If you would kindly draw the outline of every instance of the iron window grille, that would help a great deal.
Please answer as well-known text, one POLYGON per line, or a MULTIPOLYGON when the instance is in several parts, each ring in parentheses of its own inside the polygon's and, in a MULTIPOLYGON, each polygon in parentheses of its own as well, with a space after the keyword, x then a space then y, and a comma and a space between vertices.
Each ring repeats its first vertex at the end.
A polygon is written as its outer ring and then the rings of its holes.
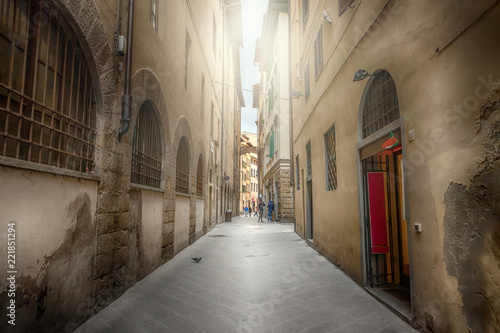
POLYGON ((96 125, 96 103, 95 90, 86 58, 76 34, 69 23, 56 8, 52 8, 50 2, 42 2, 34 0, 0 0, 0 90, 0 156, 81 172, 92 172, 94 168, 96 125))
POLYGON ((307 178, 310 178, 312 175, 312 170, 311 153, 311 142, 309 141, 306 146, 306 151, 307 169, 307 178))
POLYGON ((391 75, 386 71, 384 70, 377 73, 370 85, 368 89, 364 103, 362 123, 363 138, 365 138, 396 120, 400 118, 399 106, 396 87, 391 75))
POLYGON ((187 194, 189 194, 189 152, 187 140, 184 136, 180 142, 177 155, 176 168, 176 192, 187 194))
POLYGON ((132 150, 132 159, 131 182, 137 184, 159 188, 161 187, 162 156, 161 151, 161 137, 157 118, 150 102, 144 102, 139 111, 134 131, 132 150))
POLYGON ((327 182, 326 186, 328 191, 337 189, 337 172, 336 153, 335 130, 335 126, 331 126, 333 127, 324 135, 325 145, 326 170, 327 177, 327 182))
POLYGON ((317 34, 316 41, 315 39, 314 46, 315 66, 315 79, 317 79, 323 68, 323 58, 322 37, 322 26, 321 26, 317 34))
POLYGON ((341 16, 349 7, 355 0, 339 0, 338 3, 339 16, 341 16))
POLYGON ((202 158, 201 154, 198 161, 197 174, 197 183, 196 192, 198 197, 202 197, 203 195, 203 167, 202 158))

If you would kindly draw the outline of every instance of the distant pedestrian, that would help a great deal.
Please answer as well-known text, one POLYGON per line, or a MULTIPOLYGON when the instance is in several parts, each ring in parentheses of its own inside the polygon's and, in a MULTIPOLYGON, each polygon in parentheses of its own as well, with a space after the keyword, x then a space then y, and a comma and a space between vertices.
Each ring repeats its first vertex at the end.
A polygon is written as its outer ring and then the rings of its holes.
POLYGON ((274 204, 272 200, 270 200, 267 206, 268 210, 268 222, 271 222, 272 220, 272 213, 274 209, 274 204))
POLYGON ((258 216, 259 209, 258 205, 256 208, 255 206, 254 213, 254 217, 257 216, 258 216))
POLYGON ((252 215, 252 207, 250 206, 248 207, 249 217, 253 216, 252 215))
POLYGON ((245 215, 247 218, 248 214, 248 208, 249 207, 245 206, 245 215))
POLYGON ((263 201, 261 200, 258 205, 259 213, 259 218, 258 222, 264 222, 263 219, 263 213, 265 205, 263 201))

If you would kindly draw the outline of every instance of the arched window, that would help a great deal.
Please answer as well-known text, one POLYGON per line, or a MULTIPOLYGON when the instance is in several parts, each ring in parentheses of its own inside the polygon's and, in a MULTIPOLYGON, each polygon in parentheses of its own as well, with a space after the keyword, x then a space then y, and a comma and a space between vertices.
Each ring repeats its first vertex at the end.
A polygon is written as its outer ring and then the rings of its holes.
POLYGON ((390 74, 386 70, 381 70, 383 71, 377 72, 367 91, 364 103, 362 123, 363 138, 365 138, 396 120, 400 117, 398 98, 395 84, 390 74))
POLYGON ((153 187, 160 188, 161 184, 162 157, 161 154, 161 137, 157 119, 153 107, 150 102, 144 102, 139 111, 134 131, 132 153, 132 161, 131 182, 134 183, 153 187))
POLYGON ((187 194, 189 194, 189 146, 186 137, 183 137, 179 144, 177 156, 176 167, 176 192, 187 194))
POLYGON ((0 67, 0 156, 12 158, 82 172, 91 172, 94 168, 94 162, 96 127, 96 109, 95 90, 88 64, 76 33, 58 9, 50 1, 22 0, 16 1, 0 0, 0 67))
POLYGON ((196 190, 197 196, 202 197, 203 195, 203 171, 202 156, 201 154, 198 161, 197 174, 197 185, 196 190))

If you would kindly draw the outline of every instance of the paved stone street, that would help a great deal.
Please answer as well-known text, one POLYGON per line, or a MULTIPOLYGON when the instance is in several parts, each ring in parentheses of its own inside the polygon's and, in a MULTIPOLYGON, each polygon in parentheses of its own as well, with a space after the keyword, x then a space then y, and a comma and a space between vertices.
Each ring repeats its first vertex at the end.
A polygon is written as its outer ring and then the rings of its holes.
POLYGON ((301 332, 308 333, 339 332, 368 333, 379 332, 390 333, 417 332, 369 295, 353 281, 309 246, 293 232, 293 226, 274 223, 257 223, 257 217, 236 217, 229 223, 221 224, 129 290, 121 297, 75 331, 79 333, 88 332, 178 332, 187 333, 206 332, 211 333, 234 332, 301 332), (192 262, 191 257, 203 257, 199 263, 192 262))

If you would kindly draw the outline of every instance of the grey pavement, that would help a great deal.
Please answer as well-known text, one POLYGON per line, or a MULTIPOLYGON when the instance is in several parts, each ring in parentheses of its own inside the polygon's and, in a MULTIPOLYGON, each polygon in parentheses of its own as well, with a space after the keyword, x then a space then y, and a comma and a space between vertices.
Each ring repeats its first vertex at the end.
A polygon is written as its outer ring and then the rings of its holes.
POLYGON ((220 224, 192 245, 185 249, 174 258, 128 290, 125 294, 77 329, 76 333, 93 332, 122 332, 241 333, 293 332, 312 333, 341 332, 364 333, 382 332, 389 333, 418 332, 369 295, 358 285, 309 246, 294 233, 292 225, 269 223, 257 223, 257 217, 236 217, 229 223, 220 224), (192 262, 191 257, 203 257, 199 263, 192 262))

